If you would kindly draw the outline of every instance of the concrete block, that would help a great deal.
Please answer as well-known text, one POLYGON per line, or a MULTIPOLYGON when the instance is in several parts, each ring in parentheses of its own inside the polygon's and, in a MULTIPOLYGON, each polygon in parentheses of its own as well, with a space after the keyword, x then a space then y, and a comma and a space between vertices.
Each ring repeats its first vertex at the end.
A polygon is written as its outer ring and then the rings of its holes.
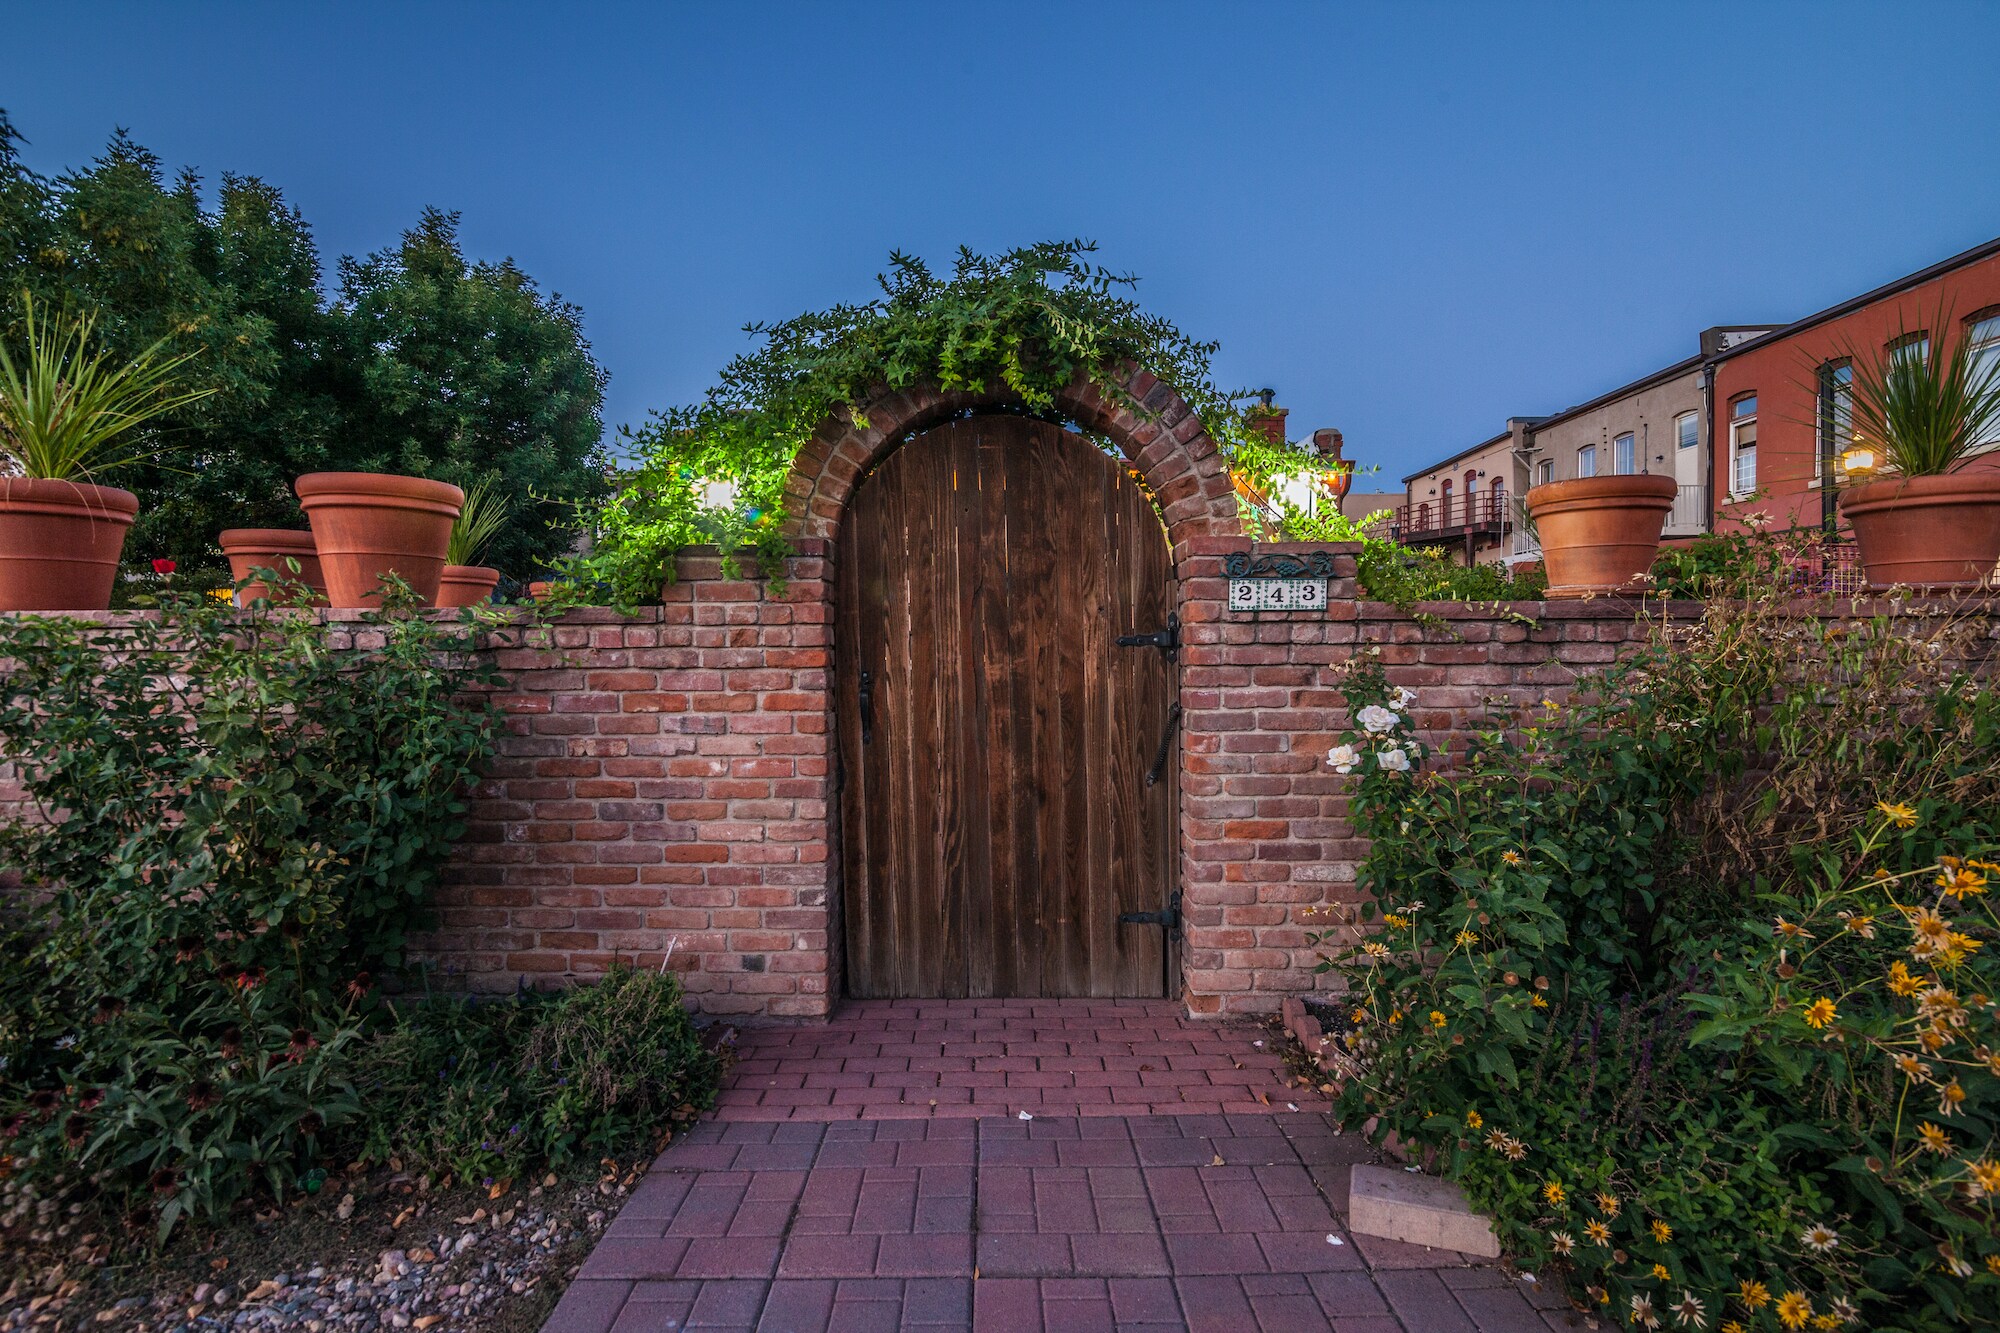
POLYGON ((1495 1259, 1501 1250, 1488 1218, 1471 1210, 1458 1187, 1451 1182, 1398 1168, 1359 1164, 1352 1167, 1348 1223, 1352 1232, 1495 1259))

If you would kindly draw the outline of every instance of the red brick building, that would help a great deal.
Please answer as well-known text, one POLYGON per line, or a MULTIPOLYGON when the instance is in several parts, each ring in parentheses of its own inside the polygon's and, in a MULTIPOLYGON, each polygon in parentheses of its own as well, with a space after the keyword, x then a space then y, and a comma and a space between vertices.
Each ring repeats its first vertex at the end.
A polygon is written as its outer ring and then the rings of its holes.
MULTIPOLYGON (((1851 358, 1870 358, 1902 343, 1943 337, 1945 353, 1969 337, 1984 365, 2000 364, 2000 238, 1722 352, 1711 360, 1710 464, 1717 531, 1741 528, 1743 516, 1762 511, 1778 526, 1819 524, 1836 515, 1827 479, 1837 487, 1846 477, 1839 461, 1851 442, 1851 358)), ((1999 438, 1971 467, 2000 467, 1999 438)))

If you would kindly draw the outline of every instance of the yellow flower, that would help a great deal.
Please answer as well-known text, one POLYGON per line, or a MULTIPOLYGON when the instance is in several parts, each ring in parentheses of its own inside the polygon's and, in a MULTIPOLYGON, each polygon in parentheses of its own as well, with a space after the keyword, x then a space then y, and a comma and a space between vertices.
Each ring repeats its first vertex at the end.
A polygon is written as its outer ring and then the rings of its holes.
POLYGON ((1807 1248, 1819 1254, 1829 1253, 1838 1247, 1839 1239, 1837 1232, 1822 1224, 1814 1224, 1803 1231, 1800 1236, 1801 1243, 1807 1248))
POLYGON ((1544 1185, 1543 1194, 1548 1203, 1557 1207, 1564 1207, 1566 1196, 1564 1188, 1560 1182, 1551 1180, 1544 1185))
POLYGON ((1895 1061, 1897 1068, 1909 1078, 1923 1078, 1929 1075, 1929 1067, 1914 1056, 1906 1053, 1897 1057, 1895 1061))
POLYGON ((1613 1194, 1601 1191, 1594 1197, 1599 1208, 1606 1216, 1615 1218, 1619 1213, 1621 1206, 1620 1200, 1613 1194))
POLYGON ((1408 918, 1394 913, 1385 914, 1383 919, 1387 925, 1397 928, 1406 928, 1409 924, 1408 918))
POLYGON ((1502 1151, 1508 1160, 1517 1162, 1525 1159, 1527 1152, 1525 1144, 1517 1139, 1509 1137, 1502 1151))
POLYGON ((1901 829, 1914 827, 1918 821, 1917 812, 1909 805, 1902 803, 1877 802, 1877 807, 1884 817, 1901 829))
POLYGON ((1815 1030, 1825 1028, 1836 1016, 1836 1007, 1833 1002, 1825 997, 1820 997, 1807 1006, 1802 1015, 1806 1023, 1815 1030))
POLYGON ((1478 1129, 1483 1125, 1483 1118, 1476 1109, 1468 1109, 1465 1114, 1465 1121, 1469 1128, 1478 1129))
POLYGON ((1364 1008, 1358 1007, 1350 1012, 1350 1021, 1357 1026, 1364 1024, 1369 1018, 1368 1011, 1364 1008))
POLYGON ((1966 1097, 1965 1092, 1957 1079, 1953 1078, 1941 1091, 1939 1106, 1939 1115, 1948 1116, 1956 1114, 1966 1097))
POLYGON ((1983 894, 1987 891, 1985 876, 1965 866, 1955 858, 1944 857, 1939 860, 1944 872, 1938 876, 1937 884, 1944 894, 1962 899, 1983 894))
POLYGON ((1389 955, 1389 949, 1377 941, 1372 940, 1363 945, 1364 952, 1375 959, 1386 959, 1389 955))
POLYGON ((1550 1235, 1550 1246, 1552 1251, 1558 1255, 1567 1256, 1573 1252, 1575 1244, 1573 1237, 1565 1233, 1557 1232, 1550 1235))
POLYGON ((1922 987, 1921 982, 1913 976, 1900 959, 1891 963, 1888 975, 1889 987, 1894 994, 1906 997, 1916 994, 1922 987))
POLYGON ((1651 1233, 1656 1241, 1663 1244, 1670 1240, 1673 1234, 1671 1226, 1660 1220, 1655 1220, 1650 1225, 1651 1233))
POLYGON ((1839 1316, 1829 1311, 1814 1318, 1813 1323, 1814 1329, 1825 1330, 1830 1330, 1838 1327, 1841 1321, 1839 1316))
POLYGON ((1512 866, 1518 866, 1524 863, 1524 859, 1519 852, 1510 849, 1503 853, 1502 859, 1505 864, 1512 866))
POLYGON ((1988 1255, 1985 1260, 1985 1265, 1991 1274, 2000 1277, 2000 1253, 1988 1255))
POLYGON ((1810 939, 1814 937, 1802 925, 1790 922, 1781 916, 1774 919, 1774 932, 1778 935, 1792 939, 1810 939))
POLYGON ((2000 1162, 1982 1158, 1969 1165, 1970 1177, 1969 1187, 1974 1197, 2000 1197, 2000 1162))
POLYGON ((1919 1127, 1918 1136, 1922 1140, 1921 1147, 1925 1150, 1941 1155, 1948 1154, 1952 1148, 1950 1137, 1944 1130, 1931 1122, 1925 1122, 1919 1127))
POLYGON ((1778 1318, 1786 1329, 1795 1330, 1804 1328, 1812 1313, 1810 1301, 1798 1292, 1788 1292, 1778 1300, 1776 1311, 1778 1318))
POLYGON ((1462 929, 1455 934, 1455 943, 1464 946, 1469 946, 1477 942, 1478 937, 1475 933, 1462 929))
POLYGON ((1604 1222, 1597 1220, 1587 1221, 1584 1228, 1588 1239, 1601 1246, 1610 1244, 1611 1236, 1609 1228, 1604 1222))
POLYGON ((1652 1275, 1656 1280, 1665 1281, 1671 1281, 1671 1271, 1665 1266, 1656 1262, 1652 1268, 1652 1275))
POLYGON ((1747 1327, 1739 1321, 1733 1319, 1724 1322, 1719 1328, 1718 1333, 1748 1333, 1747 1327))
POLYGON ((1956 968, 1962 965, 1971 953, 1982 947, 1981 943, 1962 933, 1954 931, 1948 935, 1948 942, 1942 951, 1942 962, 1948 968, 1956 968))
POLYGON ((1876 932, 1875 919, 1872 915, 1862 914, 1853 914, 1843 911, 1838 914, 1845 924, 1845 929, 1865 939, 1874 939, 1876 932))
POLYGON ((1739 1298, 1746 1307, 1754 1313, 1770 1302, 1771 1298, 1768 1288, 1763 1283, 1753 1280, 1746 1280, 1739 1283, 1739 1298))
POLYGON ((1447 1018, 1445 1014, 1440 1011, 1434 1010, 1429 1012, 1429 1018, 1432 1024, 1436 1028, 1443 1028, 1447 1022, 1447 1018))

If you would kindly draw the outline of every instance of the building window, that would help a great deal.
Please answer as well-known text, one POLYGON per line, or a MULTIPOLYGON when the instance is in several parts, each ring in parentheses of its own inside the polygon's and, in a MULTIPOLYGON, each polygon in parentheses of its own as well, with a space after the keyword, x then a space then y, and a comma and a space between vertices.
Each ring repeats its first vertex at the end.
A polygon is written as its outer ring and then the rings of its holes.
POLYGON ((1595 477, 1597 471, 1596 456, 1596 449, 1594 445, 1581 448, 1578 452, 1578 465, 1577 474, 1579 478, 1595 477))
MULTIPOLYGON (((1978 383, 1985 377, 2000 377, 2000 310, 1980 312, 1970 321, 1967 334, 1973 383, 1978 383)), ((1981 444, 2000 444, 2000 422, 1996 422, 1981 444)))
POLYGON ((1823 484, 1844 476, 1842 459, 1852 442, 1853 372, 1851 363, 1842 361, 1823 365, 1819 372, 1819 429, 1821 466, 1819 476, 1823 484))
POLYGON ((1929 356, 1929 338, 1926 332, 1919 332, 1903 335, 1893 341, 1888 348, 1893 359, 1900 360, 1906 358, 1922 360, 1929 356))
POLYGON ((1492 514, 1494 521, 1505 522, 1509 517, 1506 501, 1506 488, 1504 478, 1495 478, 1490 486, 1492 514))
POLYGON ((1538 477, 1537 484, 1552 484, 1556 479, 1555 473, 1556 469, 1554 459, 1541 460, 1538 466, 1538 477))
POLYGON ((1753 493, 1757 487, 1756 448, 1757 431, 1756 424, 1757 399, 1754 394, 1736 400, 1730 407, 1730 488, 1732 495, 1739 498, 1753 493))
POLYGON ((1441 484, 1440 506, 1441 510, 1441 526, 1448 528, 1453 524, 1452 504, 1453 498, 1453 482, 1449 479, 1444 479, 1441 484))
POLYGON ((1675 420, 1676 441, 1678 449, 1690 449, 1696 446, 1698 439, 1697 413, 1688 412, 1677 416, 1675 420))
POLYGON ((1630 431, 1616 437, 1614 441, 1614 472, 1620 475, 1629 475, 1637 471, 1634 455, 1634 435, 1630 431))
POLYGON ((1430 523, 1430 507, 1428 502, 1420 502, 1418 506, 1416 527, 1418 531, 1428 530, 1430 523))

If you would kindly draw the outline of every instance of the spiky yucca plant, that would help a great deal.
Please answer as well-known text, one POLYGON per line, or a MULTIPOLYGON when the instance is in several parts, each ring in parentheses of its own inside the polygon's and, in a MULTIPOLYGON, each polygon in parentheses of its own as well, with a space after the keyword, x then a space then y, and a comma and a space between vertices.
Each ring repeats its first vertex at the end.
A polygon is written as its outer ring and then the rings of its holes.
POLYGON ((127 362, 94 344, 95 316, 59 316, 52 321, 38 318, 31 296, 24 301, 25 358, 17 363, 0 337, 0 448, 15 474, 34 479, 90 481, 98 474, 150 458, 160 450, 157 443, 129 435, 134 427, 212 394, 215 388, 183 389, 176 374, 196 354, 164 355, 164 338, 127 362))
POLYGON ((466 485, 464 503, 452 530, 447 551, 447 562, 456 565, 473 565, 507 521, 511 513, 506 497, 495 489, 493 474, 487 474, 466 485))
POLYGON ((1906 331, 1888 349, 1871 356, 1848 351, 1852 372, 1854 436, 1857 442, 1878 446, 1888 470, 1906 477, 1943 475, 1959 467, 1977 446, 2000 436, 2000 360, 1981 368, 1976 362, 1968 338, 1959 337, 1947 354, 1940 335, 1951 326, 1949 313, 1941 307, 1931 327, 1936 333, 1917 344, 1906 331))

